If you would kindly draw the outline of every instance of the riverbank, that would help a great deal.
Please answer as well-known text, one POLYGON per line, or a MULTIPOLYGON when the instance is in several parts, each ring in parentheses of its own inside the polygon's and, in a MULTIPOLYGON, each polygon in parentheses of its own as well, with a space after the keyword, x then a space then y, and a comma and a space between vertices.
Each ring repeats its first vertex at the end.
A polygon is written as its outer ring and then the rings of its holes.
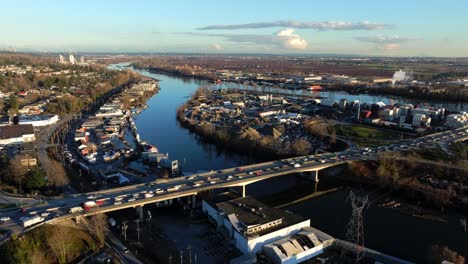
MULTIPOLYGON (((217 147, 183 126, 174 115, 178 108, 187 101, 190 97, 203 82, 189 78, 183 79, 172 76, 156 74, 145 71, 138 72, 149 77, 159 79, 162 88, 159 94, 148 101, 148 108, 141 113, 136 121, 141 136, 159 148, 161 152, 170 152, 172 159, 178 159, 185 171, 212 170, 221 170, 226 168, 255 163, 254 159, 245 155, 235 155, 224 147, 217 147)), ((459 226, 460 215, 449 211, 449 222, 430 221, 402 213, 391 208, 379 207, 374 198, 380 201, 386 197, 371 196, 371 207, 365 213, 364 217, 366 241, 367 246, 385 253, 412 260, 417 263, 427 263, 425 256, 433 243, 439 243, 445 245, 458 252, 467 255, 466 248, 462 247, 468 243, 466 234, 462 232, 459 226)), ((317 191, 327 193, 283 208, 294 213, 310 218, 313 226, 339 238, 345 238, 345 228, 350 216, 351 208, 346 200, 349 190, 345 188, 330 192, 325 191, 348 184, 346 180, 351 176, 342 171, 339 178, 334 176, 327 179, 337 183, 328 185, 326 176, 321 175, 317 191)), ((315 182, 305 181, 299 183, 303 187, 298 187, 294 182, 296 177, 283 176, 248 185, 247 194, 252 195, 260 200, 270 197, 274 197, 279 193, 287 191, 290 196, 298 193, 299 188, 304 188, 304 195, 279 202, 285 204, 293 200, 297 200, 312 194, 315 182)), ((369 185, 355 183, 356 189, 363 189, 358 186, 371 186, 366 189, 373 189, 372 180, 369 180, 369 185)), ((386 98, 378 98, 384 102, 386 98)))
MULTIPOLYGON (((468 94, 464 93, 460 94, 461 93, 439 92, 432 92, 427 88, 416 87, 400 88, 395 87, 387 88, 374 88, 363 85, 350 85, 342 84, 338 85, 332 84, 322 84, 323 88, 330 91, 343 91, 352 94, 388 95, 411 99, 423 100, 436 100, 459 103, 468 102, 468 94)), ((146 70, 154 73, 167 74, 177 77, 190 78, 212 82, 216 82, 218 80, 214 76, 202 75, 196 75, 189 72, 184 72, 174 69, 169 69, 161 67, 151 66, 153 67, 139 67, 136 63, 131 65, 137 69, 146 70)), ((242 84, 239 82, 225 81, 229 83, 242 84)), ((273 84, 268 87, 276 88, 277 87, 273 84)), ((261 86, 262 84, 254 82, 255 85, 261 86)), ((306 90, 305 88, 301 90, 306 90)))

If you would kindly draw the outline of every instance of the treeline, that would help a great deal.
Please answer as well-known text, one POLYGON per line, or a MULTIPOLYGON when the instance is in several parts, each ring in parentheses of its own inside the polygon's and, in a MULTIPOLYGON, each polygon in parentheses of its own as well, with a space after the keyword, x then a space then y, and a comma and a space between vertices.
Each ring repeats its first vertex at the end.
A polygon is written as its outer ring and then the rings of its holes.
POLYGON ((412 201, 417 201, 418 203, 426 206, 438 208, 443 210, 448 207, 456 207, 456 190, 451 188, 441 188, 435 187, 422 180, 426 176, 436 179, 442 180, 447 179, 455 180, 462 184, 468 182, 468 174, 460 174, 456 169, 449 170, 444 167, 435 165, 418 165, 417 160, 422 159, 418 156, 413 154, 408 156, 403 156, 403 154, 395 152, 379 154, 376 162, 355 162, 350 164, 348 168, 348 175, 352 176, 351 179, 359 182, 382 187, 403 197, 412 201))
POLYGON ((11 193, 22 194, 33 194, 40 193, 46 195, 55 195, 61 192, 64 186, 69 183, 67 175, 61 163, 55 160, 50 160, 50 163, 43 170, 38 166, 24 166, 21 162, 21 158, 20 154, 9 160, 6 155, 0 155, 0 188, 4 191, 11 193), (46 180, 44 175, 50 175, 46 180))
POLYGON ((2 264, 31 263, 29 264, 76 263, 104 246, 106 238, 109 228, 106 215, 102 214, 92 216, 90 219, 84 219, 82 223, 78 224, 81 229, 59 225, 45 225, 37 228, 30 231, 20 238, 14 237, 0 248, 0 258, 2 264))
POLYGON ((185 103, 177 111, 177 117, 181 124, 192 131, 201 136, 204 141, 215 144, 218 146, 238 153, 245 154, 260 160, 269 160, 294 156, 298 156, 307 155, 312 148, 310 143, 306 140, 302 139, 298 139, 291 143, 286 143, 282 142, 278 139, 271 136, 257 136, 256 134, 247 132, 242 134, 235 133, 231 128, 217 128, 213 125, 208 123, 196 124, 185 118, 184 113, 187 106, 185 103))

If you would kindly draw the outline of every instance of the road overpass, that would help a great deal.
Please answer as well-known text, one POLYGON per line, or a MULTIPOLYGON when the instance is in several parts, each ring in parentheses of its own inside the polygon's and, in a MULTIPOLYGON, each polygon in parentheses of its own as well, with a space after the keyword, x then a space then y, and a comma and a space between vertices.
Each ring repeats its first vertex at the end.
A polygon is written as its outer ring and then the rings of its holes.
POLYGON ((214 189, 234 187, 242 187, 242 195, 246 195, 245 186, 262 180, 294 173, 304 173, 310 176, 312 180, 319 181, 319 170, 358 160, 376 160, 378 153, 389 151, 403 151, 422 147, 442 142, 446 143, 466 140, 468 127, 437 133, 415 139, 408 145, 393 145, 369 148, 350 149, 335 153, 330 153, 297 157, 220 170, 196 174, 188 176, 168 179, 159 179, 150 183, 132 185, 89 193, 70 195, 55 199, 47 199, 45 205, 38 205, 28 208, 27 212, 21 213, 14 212, 4 213, 0 216, 6 216, 12 219, 1 226, 15 233, 24 233, 37 226, 23 228, 20 217, 39 215, 45 213, 49 213, 41 224, 48 223, 52 224, 67 219, 84 217, 128 208, 139 208, 139 213, 142 214, 142 206, 149 204, 185 197, 191 197, 193 203, 198 193, 214 189), (79 206, 88 200, 103 200, 102 205, 82 212, 68 213, 71 207, 79 206))

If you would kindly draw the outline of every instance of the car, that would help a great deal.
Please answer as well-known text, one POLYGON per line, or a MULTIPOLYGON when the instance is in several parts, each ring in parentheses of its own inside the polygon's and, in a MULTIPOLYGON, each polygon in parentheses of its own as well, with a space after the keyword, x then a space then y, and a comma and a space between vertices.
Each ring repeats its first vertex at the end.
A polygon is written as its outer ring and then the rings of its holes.
POLYGON ((301 167, 301 164, 297 163, 293 165, 295 166, 293 167, 297 168, 301 167))
POLYGON ((131 198, 127 200, 129 201, 127 202, 132 202, 137 200, 135 198, 131 198))
MULTIPOLYGON (((119 205, 123 203, 121 201, 117 201, 113 203, 115 204, 113 205, 119 205)), ((129 201, 130 201, 130 200, 129 199, 129 201)))
POLYGON ((322 159, 320 161, 321 163, 325 163, 326 161, 322 159))
POLYGON ((10 219, 10 217, 2 217, 1 216, 0 221, 5 222, 9 221, 10 219))
POLYGON ((20 221, 24 221, 30 218, 28 217, 22 216, 24 217, 20 217, 19 219, 20 221))
POLYGON ((252 171, 251 171, 247 174, 252 175, 255 173, 252 171))
POLYGON ((239 179, 242 179, 243 177, 244 176, 241 175, 237 176, 239 179))
POLYGON ((46 217, 50 215, 50 212, 45 212, 41 213, 42 218, 43 217, 46 217))
POLYGON ((17 212, 21 213, 25 213, 26 211, 26 209, 24 208, 20 208, 17 212))
POLYGON ((128 254, 129 252, 129 250, 125 247, 123 247, 122 250, 125 254, 128 254))

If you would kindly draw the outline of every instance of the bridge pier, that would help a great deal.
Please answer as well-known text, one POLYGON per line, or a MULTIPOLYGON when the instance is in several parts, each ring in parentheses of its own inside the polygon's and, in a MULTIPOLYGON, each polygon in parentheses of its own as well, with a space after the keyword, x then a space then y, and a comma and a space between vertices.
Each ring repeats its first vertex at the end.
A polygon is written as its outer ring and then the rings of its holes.
POLYGON ((76 224, 79 226, 83 221, 83 216, 76 216, 78 217, 74 217, 76 218, 74 219, 76 224))
POLYGON ((196 194, 192 195, 192 199, 191 204, 192 202, 192 207, 193 209, 196 208, 196 195, 194 195, 196 194))
POLYGON ((138 206, 134 209, 136 209, 137 216, 140 220, 144 220, 144 214, 143 205, 139 205, 141 206, 138 206))
POLYGON ((242 185, 242 197, 245 197, 246 195, 246 185, 242 185))
POLYGON ((320 171, 317 170, 312 172, 314 177, 314 180, 316 183, 319 182, 318 172, 320 171))

